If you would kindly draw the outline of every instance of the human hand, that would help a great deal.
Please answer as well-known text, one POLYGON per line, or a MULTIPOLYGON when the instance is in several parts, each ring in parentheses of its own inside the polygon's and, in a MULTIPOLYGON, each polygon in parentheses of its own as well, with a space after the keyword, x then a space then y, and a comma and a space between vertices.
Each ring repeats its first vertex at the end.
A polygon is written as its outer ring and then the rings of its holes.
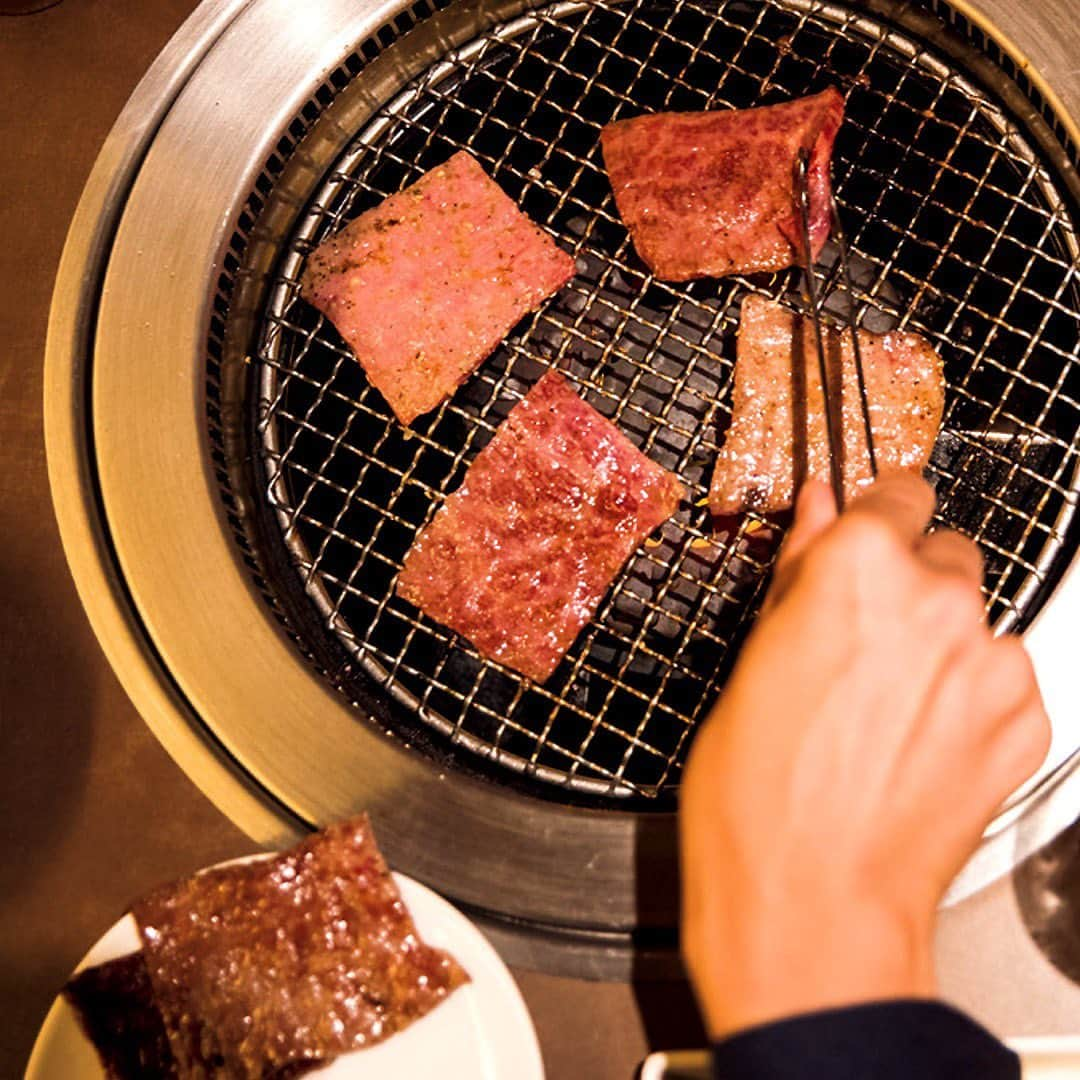
POLYGON ((933 995, 932 934, 936 907, 1003 799, 1037 768, 1048 750, 1050 729, 1028 656, 1016 638, 993 638, 985 622, 980 591, 982 563, 976 546, 951 530, 924 534, 934 503, 929 486, 907 475, 879 480, 837 519, 830 489, 809 481, 799 496, 794 525, 781 551, 769 596, 723 694, 696 738, 682 784, 680 802, 684 958, 712 1038, 783 1016, 873 999, 933 995))

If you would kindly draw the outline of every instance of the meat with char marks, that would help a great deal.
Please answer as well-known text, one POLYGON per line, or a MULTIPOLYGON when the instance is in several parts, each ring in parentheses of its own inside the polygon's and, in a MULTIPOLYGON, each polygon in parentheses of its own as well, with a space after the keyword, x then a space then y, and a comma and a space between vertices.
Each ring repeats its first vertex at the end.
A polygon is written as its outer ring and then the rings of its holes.
MULTIPOLYGON (((766 512, 788 508, 805 477, 830 481, 829 447, 813 321, 759 295, 743 299, 738 333, 731 422, 717 460, 711 486, 710 508, 721 517, 749 509, 766 512)), ((883 334, 858 331, 878 470, 905 469, 921 473, 933 450, 944 407, 944 383, 941 360, 928 341, 915 333, 895 331, 883 334)), ((872 480, 850 333, 825 329, 826 360, 842 381, 842 474, 847 499, 872 480)))

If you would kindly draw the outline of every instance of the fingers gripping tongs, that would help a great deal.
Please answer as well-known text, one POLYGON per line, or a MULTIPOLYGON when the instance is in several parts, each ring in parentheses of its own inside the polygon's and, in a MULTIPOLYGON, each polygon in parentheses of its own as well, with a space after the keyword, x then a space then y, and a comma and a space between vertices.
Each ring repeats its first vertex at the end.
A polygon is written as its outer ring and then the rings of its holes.
MULTIPOLYGON (((838 511, 844 506, 843 370, 841 365, 830 365, 827 360, 822 317, 823 292, 818 286, 810 233, 809 152, 800 148, 795 168, 795 191, 801 232, 800 237, 805 260, 806 279, 817 353, 828 440, 831 485, 838 511)), ((875 479, 878 473, 855 309, 855 295, 850 273, 846 240, 835 200, 830 191, 831 236, 837 250, 838 262, 848 302, 842 306, 846 323, 845 331, 851 335, 859 401, 871 474, 875 479)))

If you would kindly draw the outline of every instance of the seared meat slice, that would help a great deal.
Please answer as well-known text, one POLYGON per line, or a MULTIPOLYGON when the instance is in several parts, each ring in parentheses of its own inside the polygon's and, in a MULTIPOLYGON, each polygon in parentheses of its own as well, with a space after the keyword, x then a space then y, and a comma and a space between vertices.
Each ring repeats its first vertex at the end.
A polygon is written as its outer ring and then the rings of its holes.
POLYGON ((489 355, 515 324, 565 284, 574 275, 574 260, 532 223, 467 152, 460 152, 413 184, 365 213, 316 248, 308 259, 301 283, 302 296, 328 317, 353 351, 372 384, 379 390, 404 425, 439 405, 489 355))
POLYGON ((675 477, 643 455, 615 426, 575 394, 562 376, 550 371, 513 410, 472 464, 460 488, 450 496, 408 551, 396 590, 430 616, 466 637, 484 654, 540 682, 548 677, 594 612, 618 571, 641 542, 674 512, 685 490, 675 477))
POLYGON ((108 1080, 139 1080, 146 1077, 171 1078, 178 1075, 161 1015, 155 1003, 144 956, 140 951, 85 970, 72 977, 63 989, 63 996, 73 1008, 86 1035, 94 1044, 108 1080))
POLYGON ((819 94, 778 105, 750 109, 644 115, 606 125, 601 134, 604 158, 620 215, 629 230, 639 256, 658 278, 674 281, 744 272, 781 269, 803 260, 793 172, 800 147, 810 152, 808 179, 811 245, 816 258, 829 234, 830 155, 843 116, 843 97, 832 87, 819 94))
MULTIPOLYGON (((749 296, 743 301, 739 326, 731 423, 717 461, 710 492, 710 508, 715 515, 730 515, 749 508, 764 512, 788 508, 806 476, 829 482, 829 446, 812 320, 758 296, 749 296)), ((918 334, 893 332, 880 335, 860 330, 860 342, 878 470, 922 470, 929 460, 941 421, 945 401, 941 360, 931 345, 918 334)), ((851 336, 828 328, 825 339, 827 360, 842 377, 843 479, 847 498, 871 480, 851 336)))
POLYGON ((428 1012, 469 977, 449 955, 422 942, 375 842, 366 815, 328 827, 288 852, 264 860, 212 869, 160 889, 133 906, 153 992, 181 1076, 230 1076, 242 1080, 299 1075, 305 1068, 381 1041, 428 1012))

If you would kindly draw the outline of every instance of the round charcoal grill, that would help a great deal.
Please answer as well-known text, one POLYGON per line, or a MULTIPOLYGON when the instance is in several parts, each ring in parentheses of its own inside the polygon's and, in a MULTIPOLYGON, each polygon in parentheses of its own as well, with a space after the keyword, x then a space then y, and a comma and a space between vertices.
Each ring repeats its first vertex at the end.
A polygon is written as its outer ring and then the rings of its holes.
POLYGON ((496 26, 415 77, 364 125, 308 204, 285 248, 259 338, 259 434, 268 474, 266 492, 310 595, 345 649, 437 732, 492 761, 582 795, 651 797, 672 793, 691 730, 707 709, 758 600, 775 543, 753 541, 753 516, 715 542, 704 498, 726 420, 739 298, 751 289, 779 297, 797 291, 793 272, 681 286, 655 281, 637 260, 615 209, 600 155, 599 132, 605 122, 646 111, 739 108, 789 99, 837 83, 847 91, 847 117, 835 155, 838 196, 862 260, 864 308, 928 334, 947 358, 951 401, 933 470, 942 496, 941 519, 979 539, 988 554, 987 596, 991 613, 1004 628, 1025 624, 1039 588, 1069 563, 1064 534, 1075 498, 1072 442, 1080 372, 1064 385, 1076 336, 1076 239, 1072 223, 1035 150, 988 95, 910 38, 848 9, 801 2, 644 3, 552 5, 496 26), (696 501, 630 563, 555 677, 541 687, 489 661, 393 595, 393 578, 413 538, 508 411, 548 364, 569 373, 585 397, 688 485, 696 501), (298 278, 311 246, 462 148, 473 153, 532 217, 552 231, 578 257, 579 275, 556 299, 520 327, 457 396, 409 435, 367 384, 331 325, 298 298, 298 278))
POLYGON ((392 862, 472 908, 516 959, 564 970, 625 974, 631 953, 666 953, 675 927, 673 813, 679 775, 695 728, 715 698, 760 602, 784 523, 752 515, 713 526, 703 498, 728 421, 739 301, 751 291, 798 303, 799 271, 675 284, 656 281, 635 256, 607 184, 597 137, 605 122, 647 111, 751 107, 838 86, 848 102, 834 158, 834 180, 856 276, 854 307, 833 284, 835 250, 823 253, 830 309, 873 330, 906 327, 928 336, 944 357, 948 387, 945 421, 931 462, 941 521, 977 539, 986 555, 985 603, 998 630, 1026 633, 1056 726, 1045 770, 1001 812, 955 893, 974 890, 1064 822, 1080 733, 1068 683, 1068 641, 1078 631, 1076 553, 1080 190, 1072 128, 1039 88, 1007 78, 1007 57, 984 32, 979 52, 963 36, 974 27, 950 7, 806 0, 637 0, 550 4, 367 6, 329 0, 299 14, 257 1, 204 6, 159 63, 152 119, 114 136, 89 187, 60 276, 51 335, 50 461, 72 567, 112 660, 158 735, 226 811, 264 840, 368 807, 392 862), (554 675, 541 686, 490 660, 394 594, 394 578, 410 545, 517 400, 552 366, 654 460, 679 474, 692 493, 678 513, 633 556, 554 675), (298 296, 305 256, 325 237, 463 148, 578 261, 574 281, 517 327, 449 401, 405 430, 328 323, 298 296))

